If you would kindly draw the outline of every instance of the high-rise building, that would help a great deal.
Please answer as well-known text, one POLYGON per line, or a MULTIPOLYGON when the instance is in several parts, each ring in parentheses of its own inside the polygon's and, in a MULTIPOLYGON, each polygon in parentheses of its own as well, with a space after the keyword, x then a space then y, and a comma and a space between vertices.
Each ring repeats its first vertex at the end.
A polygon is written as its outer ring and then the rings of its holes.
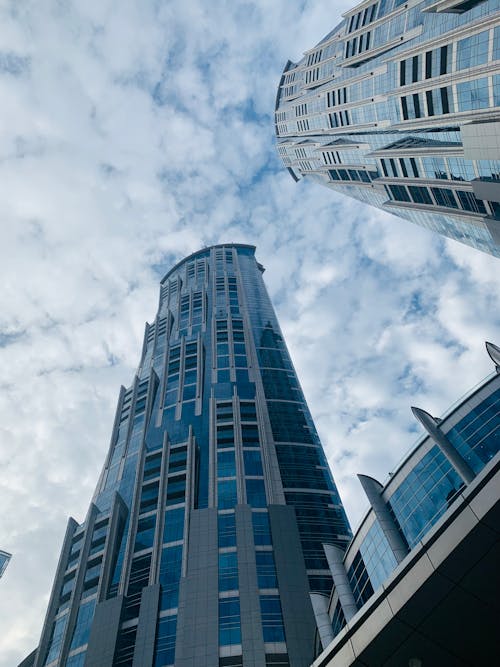
POLYGON ((4 573, 11 558, 11 554, 2 550, 0 550, 0 579, 4 573))
POLYGON ((374 0, 362 2, 344 14, 343 21, 297 63, 288 61, 282 75, 276 99, 275 120, 278 154, 294 179, 307 178, 500 258, 500 4, 498 0, 374 0))
POLYGON ((316 624, 309 591, 329 592, 333 584, 323 546, 326 541, 344 550, 352 534, 262 278, 263 267, 255 260, 253 245, 230 244, 203 249, 176 265, 162 280, 156 321, 146 326, 141 362, 131 387, 121 389, 109 451, 87 517, 81 525, 70 518, 38 649, 22 664, 40 667, 112 667, 117 666, 154 667, 307 667, 313 659, 316 624))

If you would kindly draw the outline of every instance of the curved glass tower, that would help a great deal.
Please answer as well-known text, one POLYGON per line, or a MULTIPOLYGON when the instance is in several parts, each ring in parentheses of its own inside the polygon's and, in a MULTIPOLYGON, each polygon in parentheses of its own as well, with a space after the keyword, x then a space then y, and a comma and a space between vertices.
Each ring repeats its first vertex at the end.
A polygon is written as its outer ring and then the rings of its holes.
POLYGON ((332 581, 322 543, 345 547, 351 536, 348 523, 262 278, 263 268, 255 259, 253 246, 230 244, 203 249, 176 265, 161 282, 159 310, 155 322, 146 326, 141 362, 131 387, 121 389, 109 452, 84 524, 80 525, 70 518, 39 647, 31 664, 41 667, 173 666, 182 667, 286 666, 305 667, 312 662, 316 627, 309 591, 330 592, 332 581))
POLYGON ((288 62, 283 71, 276 100, 275 123, 279 155, 294 179, 305 177, 500 258, 500 0, 364 0, 343 15, 345 19, 296 63, 288 62))

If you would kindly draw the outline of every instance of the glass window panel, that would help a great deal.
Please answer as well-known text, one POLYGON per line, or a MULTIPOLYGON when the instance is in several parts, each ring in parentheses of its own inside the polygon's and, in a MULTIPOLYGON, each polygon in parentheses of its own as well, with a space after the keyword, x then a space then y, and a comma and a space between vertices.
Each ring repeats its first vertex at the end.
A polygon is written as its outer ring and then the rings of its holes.
POLYGON ((457 84, 457 91, 459 111, 466 111, 487 108, 489 104, 488 78, 484 77, 484 78, 467 81, 457 84))
POLYGON ((219 478, 224 477, 234 477, 236 474, 235 453, 235 449, 225 449, 217 452, 217 474, 219 478))
POLYGON ((456 51, 456 69, 460 70, 476 66, 487 62, 488 54, 488 45, 489 31, 485 31, 458 41, 456 51))

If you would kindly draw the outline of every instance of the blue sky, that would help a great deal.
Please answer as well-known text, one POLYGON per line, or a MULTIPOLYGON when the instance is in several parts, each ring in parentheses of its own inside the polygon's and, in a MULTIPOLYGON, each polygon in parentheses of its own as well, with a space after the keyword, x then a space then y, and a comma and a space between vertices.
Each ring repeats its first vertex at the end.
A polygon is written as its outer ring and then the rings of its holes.
POLYGON ((4 0, 0 8, 0 241, 2 285, 0 315, 0 480, 2 505, 0 547, 15 554, 0 584, 0 667, 12 667, 37 644, 68 515, 82 522, 107 449, 119 386, 130 384, 139 358, 145 321, 155 317, 159 276, 183 256, 209 244, 233 240, 254 243, 293 358, 351 520, 355 525, 366 505, 355 475, 360 472, 383 479, 420 433, 409 407, 414 404, 437 415, 493 369, 484 350, 484 339, 498 341, 500 298, 498 264, 494 259, 307 182, 294 183, 275 157, 272 116, 277 85, 286 59, 297 59, 336 24, 349 3, 323 0, 226 1, 98 0, 4 0))

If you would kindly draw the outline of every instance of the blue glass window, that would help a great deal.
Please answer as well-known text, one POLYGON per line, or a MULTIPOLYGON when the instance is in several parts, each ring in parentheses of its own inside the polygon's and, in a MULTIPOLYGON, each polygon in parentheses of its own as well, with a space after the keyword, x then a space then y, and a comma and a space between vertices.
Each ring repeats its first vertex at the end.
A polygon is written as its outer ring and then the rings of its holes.
POLYGON ((218 495, 218 509, 229 509, 234 507, 237 503, 237 487, 235 478, 227 480, 219 481, 217 485, 218 495))
POLYGON ((218 544, 219 548, 230 547, 236 546, 236 531, 235 516, 234 512, 229 513, 219 514, 218 519, 218 544))
POLYGON ((263 474, 261 455, 259 450, 243 450, 245 474, 249 476, 262 476, 263 474))
POLYGON ((172 547, 164 548, 162 552, 160 564, 159 582, 161 585, 161 590, 160 607, 162 610, 177 607, 178 603, 178 586, 181 574, 182 556, 183 545, 178 545, 172 547))
POLYGON ((48 648, 47 656, 44 664, 48 664, 53 661, 59 656, 62 638, 68 618, 68 614, 66 614, 54 622, 48 648))
POLYGON ((456 69, 460 70, 486 63, 488 58, 488 48, 489 32, 487 30, 458 41, 456 53, 456 69))
POLYGON ((217 452, 217 474, 219 478, 228 477, 234 477, 236 474, 235 451, 234 449, 225 449, 217 452))
POLYGON ((254 541, 255 545, 263 546, 272 544, 271 538, 269 518, 267 512, 252 512, 252 519, 254 535, 254 541))
POLYGON ((146 481, 156 478, 160 475, 162 457, 161 453, 157 453, 145 459, 143 478, 145 482, 146 481))
POLYGON ((152 547, 154 538, 156 522, 156 515, 139 519, 137 529, 134 551, 140 551, 152 547))
POLYGON ((266 589, 277 588, 277 581, 273 551, 256 551, 256 561, 258 581, 258 585, 260 589, 266 589))
POLYGON ((219 645, 223 646, 228 645, 236 645, 241 644, 240 606, 239 597, 227 597, 219 600, 219 645))
POLYGON ((89 638, 92 620, 93 619, 96 602, 95 598, 81 605, 78 612, 75 628, 70 646, 70 650, 72 650, 87 643, 89 638))
POLYGON ((83 651, 75 655, 68 657, 66 663, 66 667, 84 667, 85 660, 86 656, 86 651, 83 651))
POLYGON ((488 77, 484 77, 484 78, 467 81, 457 84, 458 105, 459 111, 465 111, 488 108, 489 102, 488 77))
POLYGON ((266 507, 267 503, 265 489, 264 480, 260 479, 246 479, 246 483, 247 501, 250 506, 258 508, 261 507, 266 507))
POLYGON ((360 551, 374 591, 383 583, 395 568, 397 564, 396 560, 388 542, 382 530, 378 521, 376 520, 371 527, 360 546, 360 551))
POLYGON ((175 647, 176 639, 177 615, 163 617, 158 620, 155 647, 155 652, 153 666, 158 667, 174 664, 175 660, 175 647))
POLYGON ((238 564, 236 551, 228 552, 219 553, 219 591, 238 590, 238 564))
POLYGON ((390 508, 393 513, 410 548, 413 547, 446 510, 453 501, 463 485, 462 481, 438 447, 434 446, 415 466, 400 485, 393 493, 388 502, 390 508))
POLYGON ((140 513, 145 513, 150 511, 156 509, 158 498, 159 488, 159 484, 157 481, 156 483, 145 485, 142 490, 140 505, 140 513))
POLYGON ((452 444, 471 467, 476 474, 491 460, 500 449, 500 389, 487 397, 475 408, 461 420, 446 435, 452 444))
POLYGON ((185 511, 183 506, 182 508, 178 508, 165 512, 164 529, 163 542, 166 543, 177 541, 183 539, 184 523, 184 515, 185 511))
POLYGON ((279 596, 260 596, 260 602, 262 623, 264 642, 285 642, 285 637, 280 600, 279 596))

